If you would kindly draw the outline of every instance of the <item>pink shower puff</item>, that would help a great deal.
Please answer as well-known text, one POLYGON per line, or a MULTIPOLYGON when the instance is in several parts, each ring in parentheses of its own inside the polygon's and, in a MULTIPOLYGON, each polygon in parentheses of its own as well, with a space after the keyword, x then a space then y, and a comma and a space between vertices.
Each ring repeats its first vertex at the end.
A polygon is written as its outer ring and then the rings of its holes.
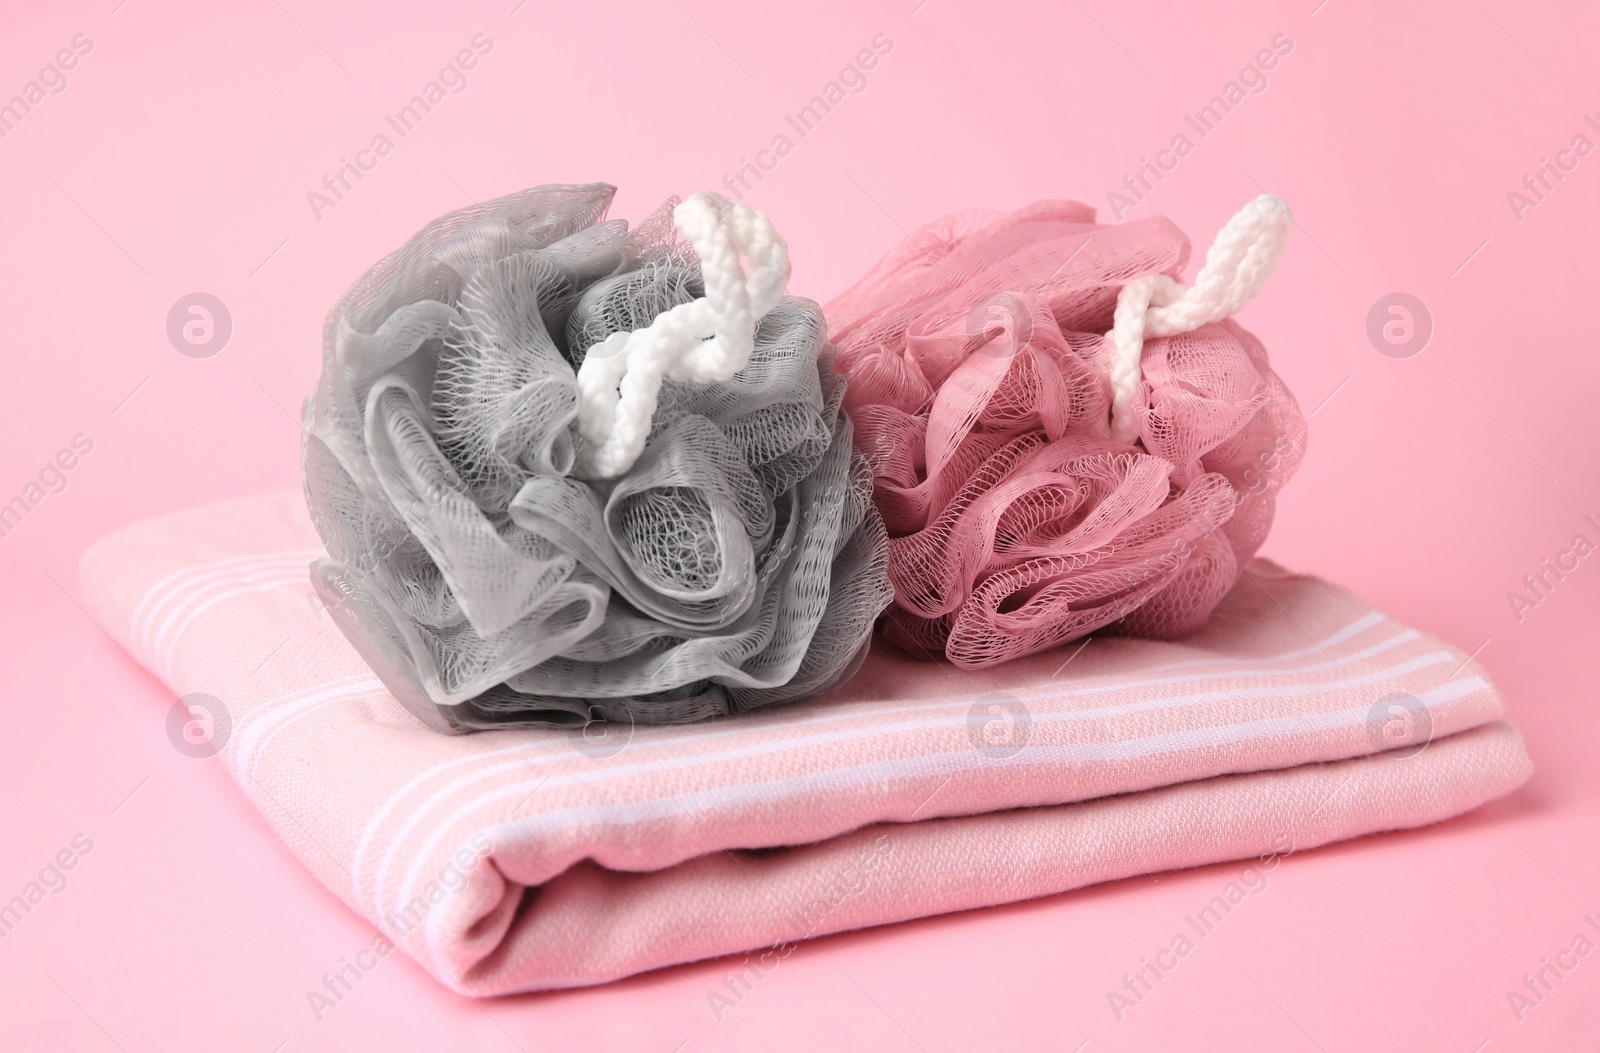
POLYGON ((1175 638, 1200 628, 1263 541, 1273 518, 1275 495, 1304 455, 1306 424, 1291 394, 1270 368, 1262 343, 1229 319, 1144 342, 1132 444, 1114 440, 1109 425, 1112 315, 1122 286, 1145 275, 1181 276, 1190 255, 1189 239, 1164 217, 1099 226, 1090 207, 1074 202, 1040 202, 1008 215, 972 212, 944 218, 917 232, 826 308, 858 445, 873 467, 875 498, 891 533, 889 573, 896 592, 886 636, 904 648, 977 669, 1060 645, 1099 629, 1143 637, 1175 638))

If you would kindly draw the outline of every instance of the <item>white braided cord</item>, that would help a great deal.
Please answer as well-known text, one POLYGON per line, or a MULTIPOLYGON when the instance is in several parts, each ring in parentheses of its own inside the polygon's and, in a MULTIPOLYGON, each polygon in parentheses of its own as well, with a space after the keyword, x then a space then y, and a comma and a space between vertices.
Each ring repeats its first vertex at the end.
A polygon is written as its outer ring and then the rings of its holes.
POLYGON ((765 214, 712 193, 696 193, 674 208, 673 222, 698 253, 706 295, 661 313, 644 329, 618 332, 590 348, 577 373, 579 393, 579 431, 587 443, 577 464, 578 473, 589 478, 614 478, 630 470, 648 439, 663 379, 702 384, 727 381, 747 365, 753 350, 756 325, 782 297, 791 270, 786 244, 765 214), (746 275, 740 255, 749 259, 750 273, 746 275))
POLYGON ((1137 439, 1139 428, 1136 408, 1142 377, 1140 365, 1145 338, 1178 335, 1233 315, 1258 293, 1276 265, 1293 223, 1287 204, 1271 194, 1263 194, 1239 210, 1216 236, 1192 287, 1163 274, 1149 275, 1128 282, 1119 294, 1108 338, 1112 344, 1109 377, 1112 394, 1110 433, 1115 440, 1130 444, 1137 439))

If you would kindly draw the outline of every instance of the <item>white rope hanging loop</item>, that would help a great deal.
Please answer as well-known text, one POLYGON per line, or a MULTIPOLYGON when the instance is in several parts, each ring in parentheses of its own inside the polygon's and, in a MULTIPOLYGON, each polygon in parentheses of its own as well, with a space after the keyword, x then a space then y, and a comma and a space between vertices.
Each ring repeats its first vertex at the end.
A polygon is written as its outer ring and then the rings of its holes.
POLYGON ((586 444, 578 464, 578 473, 590 479, 612 478, 628 472, 642 451, 649 436, 662 380, 704 384, 727 381, 747 365, 753 351, 755 326, 782 297, 791 270, 787 246, 764 213, 732 202, 714 193, 696 193, 673 209, 674 224, 698 253, 706 295, 661 313, 644 329, 618 332, 590 348, 577 373, 579 396, 578 426, 586 444), (747 277, 740 256, 749 260, 750 271, 747 277))
POLYGON ((1263 194, 1238 211, 1215 237, 1193 286, 1187 286, 1166 275, 1149 275, 1133 280, 1120 290, 1108 338, 1112 343, 1109 376, 1112 393, 1110 432, 1115 441, 1130 444, 1139 436, 1135 406, 1141 383, 1141 360, 1145 338, 1182 334, 1233 315, 1258 293, 1276 265, 1293 223, 1287 204, 1271 194, 1263 194))

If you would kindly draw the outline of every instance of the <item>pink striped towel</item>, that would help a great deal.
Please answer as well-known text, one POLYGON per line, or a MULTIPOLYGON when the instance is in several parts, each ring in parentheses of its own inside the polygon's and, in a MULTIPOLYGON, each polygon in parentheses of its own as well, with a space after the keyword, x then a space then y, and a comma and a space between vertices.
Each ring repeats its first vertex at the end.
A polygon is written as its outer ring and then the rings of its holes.
POLYGON ((823 699, 691 726, 613 727, 603 738, 572 731, 518 730, 449 737, 426 729, 384 690, 313 598, 306 565, 321 553, 298 495, 271 495, 141 522, 98 543, 84 555, 81 580, 92 609, 125 648, 182 696, 167 720, 176 749, 219 758, 315 876, 452 989, 482 995, 593 984, 673 963, 759 949, 764 963, 811 936, 1039 896, 1137 874, 1313 847, 1370 832, 1419 826, 1462 813, 1523 783, 1532 767, 1483 670, 1460 652, 1378 613, 1339 587, 1256 560, 1204 630, 1180 643, 1104 638, 975 673, 878 649, 852 683, 823 699))

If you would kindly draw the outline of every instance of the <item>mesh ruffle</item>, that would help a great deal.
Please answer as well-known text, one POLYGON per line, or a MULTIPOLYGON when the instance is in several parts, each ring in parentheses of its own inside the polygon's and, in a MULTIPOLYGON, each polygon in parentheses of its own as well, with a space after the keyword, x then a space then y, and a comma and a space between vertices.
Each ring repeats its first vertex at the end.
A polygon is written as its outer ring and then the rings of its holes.
POLYGON ((940 220, 915 234, 827 308, 858 445, 873 467, 875 496, 890 533, 890 576, 896 590, 886 635, 904 648, 978 668, 1050 648, 1100 629, 1160 639, 1181 636, 1201 626, 1269 531, 1276 492, 1296 469, 1305 449, 1305 421, 1258 340, 1229 320, 1144 344, 1136 442, 1116 443, 1108 431, 1107 333, 1120 287, 1134 278, 1161 272, 1177 278, 1190 255, 1188 239, 1164 218, 1098 226, 1088 205, 1044 201, 1009 215, 970 212, 940 220))
POLYGON ((820 311, 812 301, 786 297, 759 323, 751 362, 726 384, 664 385, 645 452, 624 476, 594 483, 573 477, 580 446, 575 369, 587 348, 617 331, 644 327, 660 312, 702 294, 698 260, 676 236, 669 203, 635 229, 604 216, 615 189, 596 185, 540 187, 446 215, 363 275, 328 316, 322 379, 306 407, 304 475, 308 506, 330 556, 313 566, 313 580, 341 627, 389 688, 421 716, 454 729, 521 724, 582 724, 595 717, 648 723, 692 720, 816 694, 848 678, 864 655, 874 621, 888 601, 886 534, 871 501, 871 472, 854 446, 820 311))

